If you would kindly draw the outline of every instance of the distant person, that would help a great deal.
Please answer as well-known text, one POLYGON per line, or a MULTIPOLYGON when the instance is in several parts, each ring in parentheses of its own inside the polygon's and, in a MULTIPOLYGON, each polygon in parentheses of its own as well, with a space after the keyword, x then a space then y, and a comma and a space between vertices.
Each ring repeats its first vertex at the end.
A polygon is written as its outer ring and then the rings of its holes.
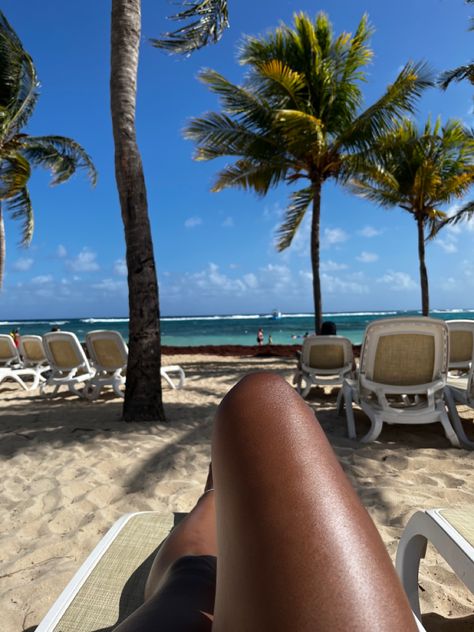
POLYGON ((17 349, 18 347, 19 349, 20 341, 20 335, 19 330, 18 328, 13 330, 9 333, 12 338, 17 349))
POLYGON ((307 330, 303 336, 304 340, 305 339, 308 337, 309 333, 307 330))
POLYGON ((60 331, 60 330, 59 326, 58 326, 54 325, 56 326, 51 327, 51 332, 56 332, 60 331))
POLYGON ((272 336, 273 335, 269 334, 268 339, 268 344, 272 344, 273 340, 272 342, 272 336))
POLYGON ((261 328, 258 329, 257 338, 257 343, 259 346, 263 345, 264 335, 263 329, 261 328))
POLYGON ((335 322, 330 321, 324 321, 321 326, 320 335, 337 335, 337 331, 335 322))

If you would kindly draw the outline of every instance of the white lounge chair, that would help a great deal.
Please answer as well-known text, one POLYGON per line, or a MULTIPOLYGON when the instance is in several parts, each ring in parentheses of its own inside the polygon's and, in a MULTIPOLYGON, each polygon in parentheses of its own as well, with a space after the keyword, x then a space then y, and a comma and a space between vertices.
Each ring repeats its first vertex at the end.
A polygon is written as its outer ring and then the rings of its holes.
POLYGON ((473 352, 470 369, 467 374, 464 373, 461 377, 448 375, 447 383, 443 393, 448 407, 450 419, 463 446, 469 448, 474 449, 474 442, 466 434, 461 421, 457 410, 456 403, 474 408, 474 352, 473 352))
POLYGON ((45 352, 42 337, 37 335, 23 335, 20 339, 20 353, 22 358, 23 366, 34 370, 36 375, 35 384, 32 388, 36 388, 40 382, 45 379, 42 374, 50 370, 50 367, 45 352))
POLYGON ((352 373, 353 351, 351 340, 342 336, 334 335, 310 335, 305 338, 302 347, 301 355, 292 381, 296 386, 297 390, 304 398, 308 395, 312 386, 342 385, 344 378, 352 373))
POLYGON ((41 394, 44 394, 46 388, 50 386, 54 387, 52 395, 56 394, 59 389, 62 385, 67 386, 71 392, 81 397, 86 397, 85 386, 82 391, 77 388, 80 383, 87 385, 95 373, 90 364, 78 339, 74 333, 58 331, 44 334, 43 339, 44 349, 51 368, 51 372, 46 381, 41 384, 41 394))
POLYGON ((17 349, 11 335, 0 335, 0 383, 9 379, 16 381, 24 390, 34 390, 38 385, 39 379, 37 379, 36 371, 30 368, 24 368, 17 349), (23 378, 32 377, 34 381, 30 384, 25 382, 23 378))
POLYGON ((367 442, 377 439, 382 429, 383 422, 391 424, 423 424, 441 422, 446 435, 453 446, 459 446, 459 440, 449 420, 442 394, 446 385, 448 358, 448 328, 442 320, 420 317, 386 319, 372 322, 367 326, 362 347, 359 371, 355 379, 345 378, 342 390, 349 437, 355 440, 356 434, 352 402, 358 403, 371 421, 371 429, 360 441, 367 442))
MULTIPOLYGON (((89 354, 96 373, 89 385, 88 392, 88 397, 92 399, 97 398, 102 387, 109 385, 113 387, 115 393, 120 397, 124 397, 124 393, 120 388, 126 381, 125 375, 128 358, 128 348, 119 331, 97 330, 86 334, 86 342, 89 354)), ((184 386, 185 378, 184 370, 178 365, 169 365, 160 368, 161 375, 172 389, 179 389, 184 386), (169 373, 178 373, 178 384, 173 383, 169 373)))
POLYGON ((471 367, 474 354, 474 320, 465 320, 456 320, 446 321, 449 333, 449 360, 448 371, 464 372, 468 371, 471 367))
POLYGON ((421 619, 418 589, 418 577, 420 560, 426 553, 427 542, 431 543, 469 589, 474 593, 474 506, 460 508, 444 509, 435 509, 416 512, 410 519, 403 533, 398 546, 396 558, 396 567, 412 609, 417 617, 421 619))
POLYGON ((116 394, 121 397, 124 397, 124 393, 120 387, 124 385, 126 380, 125 374, 128 358, 128 349, 120 333, 116 331, 102 330, 97 330, 86 333, 86 343, 91 362, 96 371, 94 376, 88 384, 87 395, 89 399, 96 399, 104 386, 111 386, 116 394))
MULTIPOLYGON (((95 632, 99 630, 111 630, 142 604, 145 583, 154 557, 159 546, 169 533, 174 525, 173 514, 163 515, 156 512, 141 512, 123 516, 113 525, 79 569, 36 629, 36 632, 95 632)), ((420 632, 426 632, 420 622, 416 621, 420 632)))

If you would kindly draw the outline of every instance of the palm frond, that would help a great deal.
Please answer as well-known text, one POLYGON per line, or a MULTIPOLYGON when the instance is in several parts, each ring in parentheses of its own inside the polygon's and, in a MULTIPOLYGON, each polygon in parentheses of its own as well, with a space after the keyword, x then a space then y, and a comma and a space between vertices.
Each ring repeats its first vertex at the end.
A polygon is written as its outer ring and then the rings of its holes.
POLYGON ((439 220, 433 225, 429 238, 430 239, 434 238, 439 232, 443 228, 448 225, 453 226, 466 221, 474 220, 474 200, 467 202, 464 206, 451 216, 443 218, 439 220))
POLYGON ((23 136, 21 139, 21 152, 33 166, 40 166, 49 169, 53 176, 51 183, 53 185, 57 185, 62 183, 69 179, 77 170, 82 169, 86 171, 92 185, 95 185, 97 180, 97 173, 90 157, 79 143, 69 138, 61 136, 23 136))
POLYGON ((236 161, 233 165, 229 165, 219 172, 215 183, 212 188, 212 192, 218 192, 226 188, 237 187, 246 190, 253 190, 257 195, 264 196, 270 188, 279 184, 286 176, 291 166, 280 161, 270 162, 255 161, 250 159, 242 159, 236 161))
POLYGON ((175 31, 164 33, 160 39, 151 39, 152 45, 157 48, 178 54, 188 54, 206 45, 210 42, 216 43, 220 38, 225 28, 229 27, 227 0, 199 0, 191 3, 185 0, 178 0, 185 9, 169 18, 175 21, 187 23, 175 31))
POLYGON ((34 225, 34 218, 32 205, 27 187, 24 187, 18 191, 15 195, 5 200, 5 207, 11 214, 12 219, 21 220, 22 224, 20 245, 26 247, 30 244, 33 235, 34 225))
POLYGON ((474 63, 470 63, 456 68, 452 70, 444 71, 439 77, 437 81, 438 85, 444 90, 454 81, 459 82, 463 81, 467 79, 470 83, 474 85, 474 63))
POLYGON ((26 187, 28 181, 31 175, 31 169, 28 161, 19 152, 11 151, 2 156, 0 163, 0 200, 4 200, 15 196, 26 187))
POLYGON ((313 198, 313 188, 310 186, 291 194, 290 197, 291 202, 286 210, 284 223, 278 228, 277 235, 277 250, 281 251, 290 246, 295 235, 303 219, 307 209, 313 198))
POLYGON ((380 136, 392 128, 394 123, 402 118, 408 112, 413 114, 416 102, 426 88, 433 85, 433 74, 425 62, 418 63, 408 62, 399 74, 394 83, 390 85, 383 96, 354 120, 345 132, 338 138, 337 145, 360 149, 362 150, 373 144, 380 136))
POLYGON ((286 148, 289 153, 296 157, 301 157, 311 154, 314 156, 320 156, 326 146, 324 130, 322 122, 312 115, 296 110, 279 110, 275 116, 275 126, 281 133, 285 142, 286 148))
POLYGON ((36 71, 31 57, 23 48, 21 42, 1 11, 0 12, 0 104, 2 116, 0 120, 0 126, 2 137, 17 133, 28 121, 32 113, 38 97, 37 89, 39 84, 36 75, 36 71))

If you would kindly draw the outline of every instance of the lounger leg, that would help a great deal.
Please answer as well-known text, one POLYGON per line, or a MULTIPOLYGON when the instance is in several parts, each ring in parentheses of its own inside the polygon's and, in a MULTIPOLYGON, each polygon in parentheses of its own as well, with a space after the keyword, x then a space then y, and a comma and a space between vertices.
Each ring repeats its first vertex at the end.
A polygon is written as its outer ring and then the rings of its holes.
POLYGON ((418 585, 418 579, 420 560, 425 556, 427 545, 427 538, 417 532, 416 525, 417 523, 416 516, 420 514, 415 514, 408 523, 406 528, 402 535, 398 546, 396 558, 396 569, 400 579, 408 598, 412 609, 416 617, 421 620, 418 585))
POLYGON ((113 389, 116 395, 122 398, 124 398, 125 393, 120 388, 122 382, 121 380, 119 381, 115 381, 113 384, 113 389))
POLYGON ((69 383, 68 386, 69 390, 74 394, 82 398, 87 398, 86 392, 86 386, 84 386, 82 390, 79 390, 76 383, 69 383))
POLYGON ((380 415, 374 414, 372 410, 368 410, 364 408, 363 404, 361 404, 364 411, 369 418, 371 422, 371 427, 369 432, 360 439, 361 442, 366 443, 376 440, 379 436, 382 430, 383 424, 383 420, 380 415))
POLYGON ((341 387, 338 394, 337 399, 336 406, 338 416, 342 415, 343 409, 344 409, 344 405, 343 388, 341 387))
POLYGON ((177 370, 177 371, 179 375, 179 382, 177 388, 178 390, 182 388, 183 388, 185 380, 185 375, 183 370, 180 366, 177 370))
POLYGON ((460 447, 460 443, 464 447, 474 449, 474 441, 472 441, 467 437, 458 414, 454 397, 449 387, 445 387, 443 394, 449 411, 449 415, 452 423, 451 429, 455 435, 455 440, 458 443, 454 443, 448 435, 447 435, 453 445, 460 447))
POLYGON ((176 386, 175 385, 165 370, 162 368, 160 372, 161 372, 161 376, 169 385, 173 390, 176 390, 176 386))
POLYGON ((356 432, 355 423, 353 409, 352 388, 347 384, 343 384, 342 391, 343 395, 346 417, 347 429, 349 438, 353 439, 357 439, 356 432))

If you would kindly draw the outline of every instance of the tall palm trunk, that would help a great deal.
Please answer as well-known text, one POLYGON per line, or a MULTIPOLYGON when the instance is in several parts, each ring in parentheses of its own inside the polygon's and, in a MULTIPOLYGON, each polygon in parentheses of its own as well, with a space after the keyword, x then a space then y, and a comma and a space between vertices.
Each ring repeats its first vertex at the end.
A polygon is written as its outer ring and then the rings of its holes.
POLYGON ((425 245, 424 222, 422 217, 416 217, 418 233, 418 248, 419 262, 422 308, 422 312, 423 316, 429 316, 429 291, 427 270, 425 262, 425 245))
POLYGON ((5 230, 2 205, 0 201, 0 290, 3 286, 4 273, 5 265, 6 247, 5 230))
POLYGON ((313 201, 311 231, 311 255, 313 278, 313 292, 315 316, 315 332, 319 334, 322 322, 322 305, 321 294, 320 271, 320 216, 321 190, 322 184, 320 180, 313 181, 313 201))
POLYGON ((161 359, 158 287, 148 213, 147 198, 142 163, 136 140, 135 121, 137 73, 141 27, 141 11, 140 0, 112 0, 111 41, 111 78, 110 82, 112 119, 115 147, 115 170, 125 234, 129 293, 129 355, 123 417, 125 421, 138 421, 165 420, 162 398, 160 369, 161 359))

